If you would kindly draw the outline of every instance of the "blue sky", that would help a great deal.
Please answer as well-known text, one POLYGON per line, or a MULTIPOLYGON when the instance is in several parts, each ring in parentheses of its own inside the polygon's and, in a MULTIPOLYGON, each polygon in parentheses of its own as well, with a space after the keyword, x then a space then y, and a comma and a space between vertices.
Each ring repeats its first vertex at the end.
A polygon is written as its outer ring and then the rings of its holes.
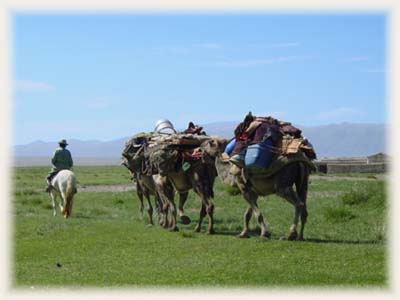
POLYGON ((25 144, 36 140, 53 141, 65 138, 112 140, 143 131, 152 131, 156 120, 168 118, 179 128, 184 128, 190 120, 197 124, 241 120, 249 110, 256 115, 269 115, 304 126, 346 122, 369 123, 387 123, 386 88, 386 14, 253 14, 249 13, 231 14, 190 13, 172 14, 116 14, 112 15, 92 14, 30 14, 16 13, 13 19, 13 75, 14 87, 12 127, 14 144, 25 144))

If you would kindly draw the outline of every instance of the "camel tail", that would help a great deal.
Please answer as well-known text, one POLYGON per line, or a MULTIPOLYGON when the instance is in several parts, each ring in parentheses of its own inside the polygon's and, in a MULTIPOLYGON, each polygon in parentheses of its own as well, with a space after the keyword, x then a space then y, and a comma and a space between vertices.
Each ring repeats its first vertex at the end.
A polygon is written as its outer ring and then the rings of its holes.
POLYGON ((297 193, 301 200, 305 203, 306 201, 308 189, 308 182, 310 170, 309 170, 308 166, 301 162, 299 164, 299 174, 298 178, 296 182, 296 189, 297 193))

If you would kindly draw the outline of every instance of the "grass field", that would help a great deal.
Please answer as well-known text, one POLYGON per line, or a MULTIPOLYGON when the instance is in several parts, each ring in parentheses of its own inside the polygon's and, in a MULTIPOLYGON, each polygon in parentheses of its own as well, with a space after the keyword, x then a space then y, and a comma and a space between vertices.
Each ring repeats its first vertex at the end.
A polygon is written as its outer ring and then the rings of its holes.
MULTIPOLYGON (((81 192, 76 195, 71 219, 65 220, 59 214, 53 218, 49 197, 43 190, 47 168, 14 168, 13 215, 13 249, 12 280, 14 288, 35 287, 150 287, 154 286, 173 287, 211 286, 266 287, 315 287, 388 288, 387 251, 386 187, 385 182, 376 180, 370 174, 363 180, 352 181, 347 179, 329 180, 328 175, 310 179, 308 204, 309 216, 305 231, 306 242, 283 241, 279 238, 288 233, 294 211, 291 205, 274 196, 260 199, 259 204, 272 233, 271 240, 260 239, 255 220, 251 222, 253 230, 251 239, 238 239, 234 237, 242 228, 242 220, 246 205, 243 199, 218 181, 215 187, 215 204, 216 234, 211 236, 192 232, 198 218, 199 200, 192 191, 185 208, 192 221, 189 225, 179 224, 180 232, 169 232, 157 226, 148 227, 146 217, 141 218, 139 212, 139 202, 134 192, 81 192)), ((125 185, 130 183, 126 168, 117 167, 75 167, 74 171, 81 186, 102 185, 125 185)))

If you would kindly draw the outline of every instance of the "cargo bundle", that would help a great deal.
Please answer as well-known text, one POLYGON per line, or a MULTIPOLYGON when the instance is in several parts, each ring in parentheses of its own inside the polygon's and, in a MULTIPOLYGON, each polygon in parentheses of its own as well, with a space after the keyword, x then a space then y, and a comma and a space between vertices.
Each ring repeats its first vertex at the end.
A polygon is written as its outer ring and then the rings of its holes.
POLYGON ((312 164, 311 160, 316 159, 316 154, 310 142, 301 135, 301 130, 290 124, 292 123, 280 121, 272 117, 257 117, 249 113, 241 123, 236 128, 234 132, 235 136, 228 144, 225 149, 225 158, 240 168, 245 168, 249 171, 265 171, 270 169, 274 165, 280 165, 294 161, 303 160, 312 164))
POLYGON ((205 154, 201 147, 203 143, 211 138, 202 131, 202 127, 196 126, 190 121, 188 128, 184 131, 179 133, 175 131, 168 133, 153 132, 149 133, 140 133, 135 135, 126 142, 122 155, 128 162, 132 171, 148 175, 157 174, 164 174, 168 172, 176 172, 180 170, 186 171, 197 164, 206 161, 205 154))

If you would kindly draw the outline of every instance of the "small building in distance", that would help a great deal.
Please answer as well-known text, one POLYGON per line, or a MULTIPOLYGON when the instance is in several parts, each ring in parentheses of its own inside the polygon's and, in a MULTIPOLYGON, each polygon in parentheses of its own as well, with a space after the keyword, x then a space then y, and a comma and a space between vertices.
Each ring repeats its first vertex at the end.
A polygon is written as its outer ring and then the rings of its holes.
POLYGON ((385 154, 381 152, 367 157, 367 163, 389 163, 390 160, 388 155, 385 154))
POLYGON ((330 174, 328 173, 385 173, 387 170, 387 166, 390 162, 389 156, 383 153, 379 153, 366 157, 352 157, 330 158, 324 158, 316 162, 317 170, 318 172, 330 174))

